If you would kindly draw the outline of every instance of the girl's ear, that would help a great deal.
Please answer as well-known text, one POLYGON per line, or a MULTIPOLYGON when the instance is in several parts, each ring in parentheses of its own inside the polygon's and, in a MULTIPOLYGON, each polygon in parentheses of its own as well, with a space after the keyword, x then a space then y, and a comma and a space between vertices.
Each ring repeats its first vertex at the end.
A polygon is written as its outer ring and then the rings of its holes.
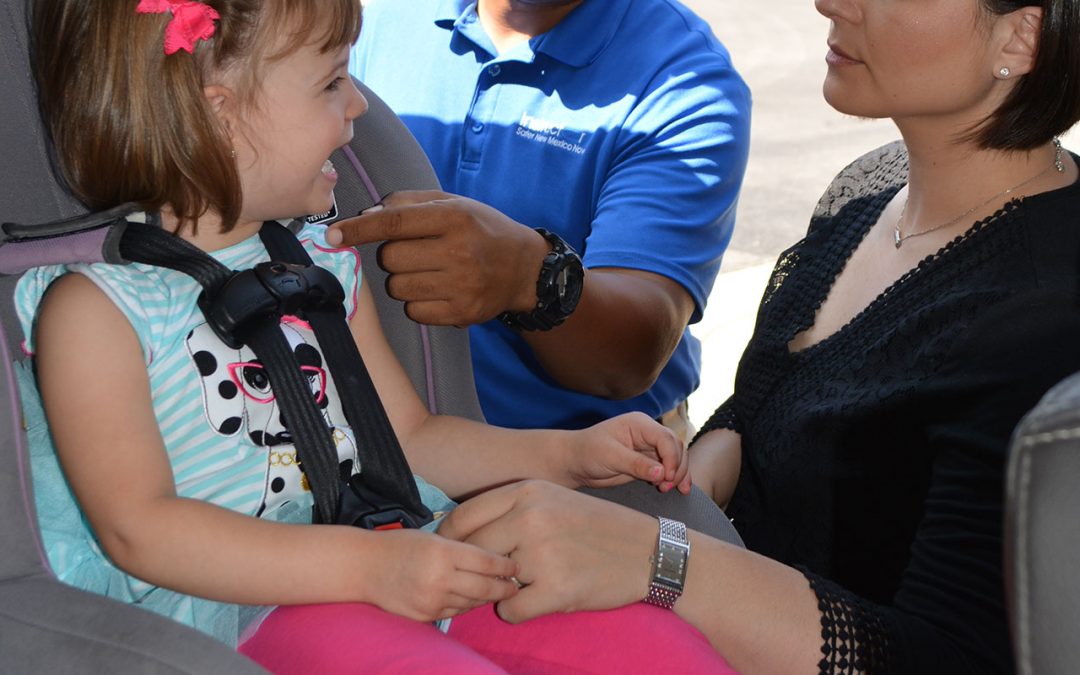
POLYGON ((1043 9, 1038 6, 1026 6, 998 18, 995 30, 1002 46, 998 54, 999 63, 994 64, 995 75, 1004 80, 1002 73, 1008 73, 1009 78, 1029 73, 1033 69, 1039 47, 1043 16, 1043 9))
POLYGON ((215 84, 205 86, 203 91, 210 108, 217 117, 223 128, 227 130, 231 137, 232 129, 231 119, 233 115, 233 110, 235 106, 235 93, 225 85, 215 84))

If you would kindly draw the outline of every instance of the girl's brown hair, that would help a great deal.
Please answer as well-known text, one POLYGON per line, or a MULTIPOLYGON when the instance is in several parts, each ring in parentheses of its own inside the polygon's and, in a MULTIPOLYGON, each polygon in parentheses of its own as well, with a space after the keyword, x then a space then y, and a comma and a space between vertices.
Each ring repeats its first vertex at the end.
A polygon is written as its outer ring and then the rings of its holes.
POLYGON ((133 201, 146 211, 158 211, 167 204, 180 221, 195 224, 209 209, 220 215, 224 232, 235 226, 242 204, 240 181, 228 134, 202 92, 210 78, 229 73, 240 102, 250 106, 257 98, 261 67, 309 43, 326 52, 354 43, 361 26, 360 0, 207 0, 220 15, 213 38, 195 43, 194 54, 181 51, 171 55, 164 54, 164 33, 171 14, 136 14, 136 0, 35 0, 32 12, 32 56, 43 118, 53 142, 60 173, 72 191, 93 211, 133 201))

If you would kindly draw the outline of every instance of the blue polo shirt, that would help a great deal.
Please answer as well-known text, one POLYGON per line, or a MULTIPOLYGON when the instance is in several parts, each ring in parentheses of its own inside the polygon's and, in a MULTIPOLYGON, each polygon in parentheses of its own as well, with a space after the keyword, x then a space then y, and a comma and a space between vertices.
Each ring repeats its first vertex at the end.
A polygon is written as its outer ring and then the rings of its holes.
MULTIPOLYGON (((750 93, 707 24, 674 0, 586 0, 550 31, 499 55, 482 27, 472 0, 372 0, 365 8, 363 31, 353 53, 352 72, 383 98, 401 117, 428 155, 445 190, 483 201, 523 224, 555 231, 582 254, 586 266, 636 269, 661 274, 683 285, 695 302, 692 322, 699 321, 733 228, 735 207, 749 148, 750 93)), ((640 396, 618 402, 567 390, 549 378, 522 337, 494 321, 469 329, 480 403, 489 421, 500 426, 578 428, 632 409, 657 417, 687 397, 699 383, 700 343, 687 331, 652 389, 640 396)))

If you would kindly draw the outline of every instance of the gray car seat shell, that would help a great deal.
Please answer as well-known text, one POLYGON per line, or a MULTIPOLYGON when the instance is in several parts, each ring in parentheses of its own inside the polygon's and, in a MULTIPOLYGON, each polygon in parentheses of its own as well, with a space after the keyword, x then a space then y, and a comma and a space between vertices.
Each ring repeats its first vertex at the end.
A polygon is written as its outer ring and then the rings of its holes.
MULTIPOLYGON (((59 583, 49 570, 38 538, 22 422, 22 415, 13 376, 11 347, 22 339, 13 313, 12 294, 15 278, 0 278, 0 318, 7 338, 0 343, 0 454, 0 558, 0 671, 5 673, 82 672, 198 673, 256 673, 264 671, 219 642, 162 617, 59 583)), ((4 95, 0 100, 0 140, 8 153, 0 166, 0 220, 34 222, 76 215, 83 210, 57 183, 50 170, 44 137, 40 128, 28 60, 25 0, 4 0, 0 8, 0 72, 4 95)))
POLYGON ((1019 424, 1011 444, 1006 483, 1005 570, 1012 633, 1017 670, 1022 675, 1050 675, 1075 673, 1080 663, 1080 643, 1075 639, 1080 620, 1080 475, 1080 374, 1074 374, 1054 387, 1019 424))

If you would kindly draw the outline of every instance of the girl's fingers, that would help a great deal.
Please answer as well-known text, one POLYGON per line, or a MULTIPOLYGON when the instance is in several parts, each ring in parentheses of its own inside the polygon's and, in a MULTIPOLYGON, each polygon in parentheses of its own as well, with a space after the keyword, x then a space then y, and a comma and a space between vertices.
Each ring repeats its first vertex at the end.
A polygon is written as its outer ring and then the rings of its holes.
POLYGON ((443 520, 438 530, 438 535, 458 541, 465 541, 477 530, 497 520, 513 510, 517 502, 516 495, 520 488, 520 484, 511 484, 484 492, 469 499, 452 510, 443 520))
POLYGON ((451 595, 467 604, 454 606, 463 606, 473 607, 510 598, 517 594, 519 588, 512 575, 504 577, 492 577, 474 574, 464 573, 457 574, 449 590, 451 595))
POLYGON ((685 445, 672 431, 653 420, 643 415, 635 415, 629 420, 634 441, 634 449, 642 453, 647 453, 651 451, 663 466, 663 481, 671 483, 679 483, 685 475, 685 467, 687 463, 685 445))
POLYGON ((462 545, 464 550, 455 558, 455 566, 458 571, 475 576, 490 578, 508 578, 514 576, 518 570, 517 564, 503 553, 496 553, 486 547, 477 546, 474 542, 462 545))

